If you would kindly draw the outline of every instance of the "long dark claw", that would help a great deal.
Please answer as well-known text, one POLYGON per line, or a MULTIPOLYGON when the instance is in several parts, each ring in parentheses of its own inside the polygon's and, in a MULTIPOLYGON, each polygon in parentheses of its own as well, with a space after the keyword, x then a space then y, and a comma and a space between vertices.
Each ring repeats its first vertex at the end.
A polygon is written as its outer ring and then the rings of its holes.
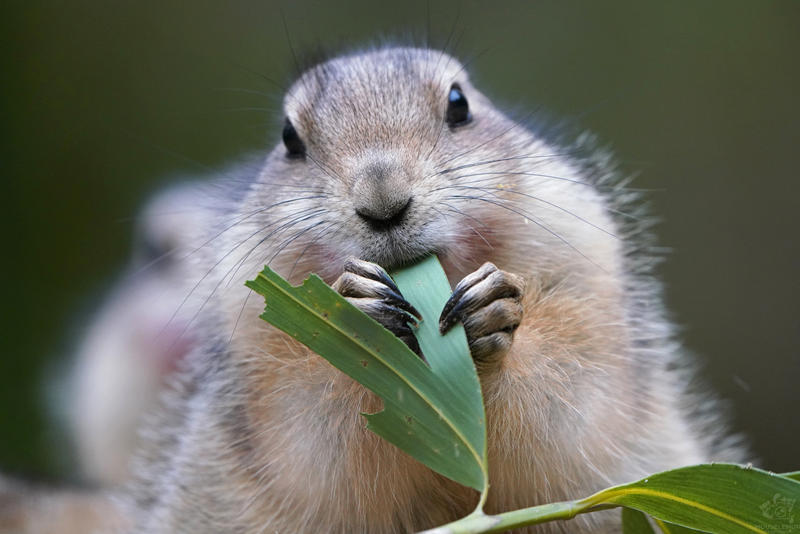
POLYGON ((488 363, 495 356, 505 354, 511 346, 514 332, 521 323, 524 311, 522 301, 525 285, 525 279, 515 274, 499 270, 492 263, 485 263, 481 268, 466 277, 458 284, 443 310, 439 320, 440 333, 444 333, 459 321, 463 324, 472 355, 476 362, 488 363))
POLYGON ((474 284, 468 284, 473 280, 464 280, 466 289, 461 290, 457 289, 440 317, 440 332, 444 333, 460 320, 463 324, 465 318, 473 314, 499 300, 508 298, 517 299, 521 296, 524 286, 524 280, 515 275, 501 271, 495 269, 474 284))
POLYGON ((382 267, 374 263, 369 262, 352 257, 345 260, 344 270, 348 271, 384 284, 390 288, 399 295, 400 291, 395 283, 382 267))
POLYGON ((412 305, 398 294, 394 294, 386 297, 392 304, 401 309, 408 314, 410 321, 417 324, 421 321, 422 317, 420 312, 412 305))
MULTIPOLYGON (((403 297, 398 290, 388 286, 380 280, 363 276, 363 272, 354 272, 350 270, 345 272, 333 283, 333 288, 343 296, 357 298, 378 298, 390 303, 407 312, 412 322, 418 323, 421 318, 420 312, 403 297)), ((354 263, 350 262, 347 268, 352 268, 354 263)), ((364 261, 360 264, 374 266, 364 261)))
POLYGON ((332 284, 333 288, 350 302, 393 333, 400 339, 416 354, 424 359, 414 332, 422 317, 419 311, 404 298, 399 289, 383 268, 376 264, 350 257, 345 263, 342 275, 332 284))
POLYGON ((414 352, 422 358, 422 354, 418 342, 414 334, 414 329, 417 324, 417 320, 405 310, 397 307, 391 303, 380 299, 366 298, 352 298, 348 297, 348 300, 353 303, 393 333, 405 343, 414 352))
POLYGON ((466 291, 476 284, 484 279, 493 272, 497 271, 497 267, 493 264, 488 262, 481 266, 478 270, 468 275, 458 283, 453 293, 446 303, 440 316, 440 329, 441 333, 446 332, 452 326, 452 322, 445 329, 444 324, 444 320, 450 313, 453 308, 458 302, 466 291))
POLYGON ((484 280, 493 273, 498 271, 497 267, 493 264, 488 262, 481 266, 478 270, 468 275, 458 283, 452 295, 445 304, 439 319, 439 323, 440 333, 444 334, 448 330, 459 320, 459 314, 460 310, 458 306, 465 293, 473 287, 484 280))

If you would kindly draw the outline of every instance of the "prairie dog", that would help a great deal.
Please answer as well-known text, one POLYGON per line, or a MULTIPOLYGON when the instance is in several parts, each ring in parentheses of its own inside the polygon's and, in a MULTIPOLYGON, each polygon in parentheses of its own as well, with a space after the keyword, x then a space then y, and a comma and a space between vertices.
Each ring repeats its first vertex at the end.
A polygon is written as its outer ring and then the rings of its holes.
MULTIPOLYGON (((317 356, 258 319, 264 303, 241 286, 267 263, 294 284, 314 271, 370 315, 408 340, 394 309, 408 305, 386 279, 384 269, 437 253, 456 292, 440 326, 464 323, 481 379, 487 410, 491 488, 486 511, 496 512, 581 496, 664 469, 714 459, 734 459, 736 450, 713 452, 709 442, 723 434, 717 422, 689 417, 682 374, 674 369, 682 355, 663 310, 647 229, 608 156, 585 136, 570 144, 555 143, 503 115, 472 85, 463 66, 445 53, 426 49, 380 48, 336 58, 311 68, 294 83, 284 99, 283 143, 267 154, 257 179, 225 219, 238 221, 212 246, 205 247, 200 293, 210 299, 202 314, 203 344, 189 355, 184 380, 165 400, 160 417, 149 426, 129 504, 136 532, 269 532, 396 533, 431 528, 467 514, 476 505, 477 493, 439 476, 366 430, 359 413, 381 408, 372 395, 317 356)), ((568 523, 529 528, 530 532, 613 532, 617 513, 583 515, 568 523)))
POLYGON ((129 463, 138 442, 138 431, 144 415, 156 405, 159 394, 199 337, 192 331, 192 318, 198 305, 190 300, 192 259, 194 249, 202 247, 206 233, 203 229, 219 218, 218 208, 232 187, 206 181, 193 181, 175 185, 154 195, 147 203, 137 218, 132 257, 121 278, 95 314, 76 352, 67 402, 70 431, 75 442, 83 477, 105 487, 114 487, 126 481, 129 474, 129 463))

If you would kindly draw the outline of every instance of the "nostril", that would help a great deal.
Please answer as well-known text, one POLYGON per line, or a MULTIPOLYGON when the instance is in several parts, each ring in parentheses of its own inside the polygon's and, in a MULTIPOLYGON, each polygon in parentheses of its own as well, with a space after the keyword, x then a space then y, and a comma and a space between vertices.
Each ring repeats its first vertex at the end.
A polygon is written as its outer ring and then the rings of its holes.
POLYGON ((376 229, 385 229, 397 225, 402 221, 412 202, 412 197, 407 197, 390 202, 384 202, 377 205, 364 204, 356 207, 355 211, 360 217, 376 229))

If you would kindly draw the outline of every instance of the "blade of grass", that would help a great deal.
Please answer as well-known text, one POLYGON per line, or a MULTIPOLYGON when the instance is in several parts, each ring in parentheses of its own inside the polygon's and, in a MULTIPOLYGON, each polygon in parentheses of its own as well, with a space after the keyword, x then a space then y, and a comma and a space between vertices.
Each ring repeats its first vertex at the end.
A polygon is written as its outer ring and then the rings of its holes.
MULTIPOLYGON (((441 379, 442 387, 447 389, 442 393, 449 398, 459 398, 460 412, 452 416, 466 416, 473 419, 476 425, 472 427, 473 434, 469 439, 474 446, 486 480, 488 480, 488 460, 485 423, 485 413, 480 382, 470 352, 463 326, 456 323, 445 335, 440 334, 438 326, 439 315, 452 292, 446 275, 436 256, 430 256, 418 263, 390 273, 404 297, 423 315, 415 334, 433 373, 441 379)), ((488 484, 483 489, 478 508, 482 508, 487 495, 488 484)))

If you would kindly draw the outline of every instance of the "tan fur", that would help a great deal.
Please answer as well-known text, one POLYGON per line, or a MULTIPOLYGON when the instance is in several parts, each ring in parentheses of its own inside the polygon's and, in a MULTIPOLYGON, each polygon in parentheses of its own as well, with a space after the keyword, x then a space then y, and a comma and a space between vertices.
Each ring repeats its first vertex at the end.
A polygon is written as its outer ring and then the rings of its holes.
MULTIPOLYGON (((149 429, 150 443, 143 453, 131 505, 138 532, 272 532, 395 533, 433 527, 467 514, 477 503, 477 494, 437 475, 366 430, 359 412, 379 410, 380 404, 371 394, 312 353, 257 318, 264 303, 241 286, 266 263, 296 283, 313 271, 333 283, 349 255, 389 266, 437 252, 453 285, 487 261, 525 278, 524 313, 509 353, 478 364, 487 407, 491 484, 487 511, 494 512, 587 495, 611 484, 632 480, 654 471, 710 459, 710 453, 688 421, 680 376, 670 369, 681 354, 662 315, 658 284, 652 279, 644 229, 620 223, 614 213, 626 206, 625 190, 614 186, 616 174, 599 152, 549 143, 502 115, 470 83, 461 65, 447 55, 428 50, 382 49, 332 60, 307 72, 287 93, 285 110, 309 150, 306 160, 288 160, 279 146, 266 159, 259 179, 226 221, 240 221, 206 252, 200 292, 210 296, 199 328, 209 334, 206 347, 192 355, 186 375, 149 429), (393 234, 375 234, 353 213, 353 184, 366 165, 377 162, 402 174, 415 199, 403 227, 393 234), (453 82, 461 85, 475 119, 453 130, 442 124, 448 91, 453 82)), ((614 512, 528 529, 532 532, 613 532, 614 512)))

